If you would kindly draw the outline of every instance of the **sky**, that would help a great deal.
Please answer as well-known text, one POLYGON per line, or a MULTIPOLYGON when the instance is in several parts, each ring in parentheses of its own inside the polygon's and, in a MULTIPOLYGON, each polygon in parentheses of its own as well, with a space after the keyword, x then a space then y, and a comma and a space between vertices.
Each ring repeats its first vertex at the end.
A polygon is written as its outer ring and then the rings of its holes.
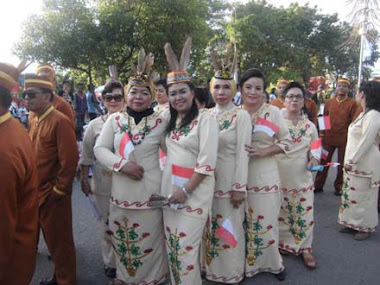
MULTIPOLYGON (((1 9, 2 15, 0 18, 0 34, 3 39, 0 45, 0 62, 7 62, 17 65, 20 61, 16 56, 12 55, 12 48, 21 36, 22 27, 28 23, 26 23, 27 17, 33 14, 41 12, 42 0, 1 0, 1 9)), ((339 18, 349 22, 348 16, 354 5, 348 0, 270 0, 266 0, 275 6, 279 7, 281 6, 288 7, 290 3, 297 2, 301 5, 308 3, 311 8, 317 5, 321 12, 328 14, 338 13, 339 18)), ((25 71, 29 72, 33 72, 35 65, 32 65, 25 71)), ((376 67, 376 73, 380 73, 380 60, 376 67)), ((247 0, 240 0, 240 2, 247 2, 247 0)))

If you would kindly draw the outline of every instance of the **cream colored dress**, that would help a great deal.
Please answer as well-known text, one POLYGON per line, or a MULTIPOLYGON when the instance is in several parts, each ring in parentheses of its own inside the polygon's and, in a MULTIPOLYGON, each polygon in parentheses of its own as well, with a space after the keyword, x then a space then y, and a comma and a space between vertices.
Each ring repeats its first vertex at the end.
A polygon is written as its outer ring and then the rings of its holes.
MULTIPOLYGON (((280 180, 279 173, 275 156, 269 156, 261 158, 256 157, 250 158, 248 172, 248 185, 247 189, 248 197, 246 216, 246 255, 245 276, 250 277, 262 272, 279 273, 284 269, 282 259, 278 251, 279 235, 279 229, 278 220, 281 203, 280 180)), ((289 151, 290 143, 290 136, 286 124, 277 107, 264 103, 252 116, 252 124, 255 129, 258 118, 264 119, 276 125, 280 129, 271 137, 265 132, 253 130, 251 145, 260 148, 266 148, 274 144, 280 147, 285 153, 289 151)))
POLYGON ((227 283, 236 283, 241 281, 244 276, 245 252, 245 238, 243 225, 245 214, 245 202, 238 209, 234 209, 230 201, 232 191, 240 191, 246 193, 249 158, 244 146, 250 144, 252 127, 249 113, 231 103, 223 109, 216 107, 210 110, 211 114, 217 117, 219 128, 219 132, 218 153, 215 174, 215 187, 212 211, 212 219, 206 232, 206 278, 212 281, 227 283), (237 246, 234 248, 224 242, 215 233, 225 219, 229 219, 233 225, 237 240, 237 246))
MULTIPOLYGON (((279 227, 280 231, 279 238, 279 247, 284 250, 296 255, 306 252, 312 252, 312 246, 314 222, 314 184, 312 174, 306 167, 311 157, 310 150, 310 143, 318 139, 318 133, 315 125, 304 116, 295 126, 291 120, 285 120, 287 124, 292 140, 290 150, 286 154, 281 154, 277 156, 282 192, 282 203, 279 220, 279 227)), ((316 155, 316 159, 320 160, 320 155, 316 155)))
MULTIPOLYGON (((167 162, 163 173, 162 188, 161 186, 162 195, 167 196, 173 193, 174 189, 172 182, 172 165, 193 169, 196 172, 207 176, 204 179, 193 192, 190 198, 186 200, 184 204, 177 204, 175 208, 170 207, 164 208, 164 220, 167 250, 169 262, 171 284, 197 285, 201 284, 199 252, 203 230, 211 211, 213 192, 215 183, 214 178, 214 171, 217 158, 218 130, 216 119, 209 114, 207 110, 199 110, 199 115, 188 125, 184 129, 171 131, 166 137, 167 155, 167 162)), ((177 126, 180 122, 178 119, 177 126)))
POLYGON ((125 112, 120 112, 110 116, 106 122, 95 146, 94 151, 97 159, 110 170, 113 171, 110 213, 109 224, 111 237, 116 255, 117 278, 129 284, 154 284, 164 281, 168 276, 168 271, 163 228, 162 209, 152 209, 148 203, 151 195, 160 193, 161 171, 159 167, 158 152, 159 146, 164 136, 168 121, 164 114, 159 115, 155 113, 144 118, 136 125, 134 119, 125 112), (128 158, 122 157, 119 151, 120 144, 123 136, 127 133, 129 129, 135 145, 133 153, 133 157, 138 164, 144 168, 144 176, 142 180, 134 180, 118 171, 128 162, 128 158))
POLYGON ((109 228, 108 224, 109 216, 109 211, 112 181, 112 172, 95 159, 93 148, 107 118, 107 116, 100 116, 90 122, 84 134, 82 145, 82 155, 80 161, 81 165, 93 166, 93 175, 91 181, 91 187, 97 206, 101 212, 102 218, 100 222, 99 221, 101 236, 101 241, 103 261, 104 265, 115 268, 115 255, 112 246, 112 242, 108 234, 109 228))
POLYGON ((372 110, 365 113, 361 113, 358 117, 349 127, 347 144, 346 148, 345 163, 351 160, 355 163, 352 171, 344 173, 343 193, 341 197, 342 200, 339 212, 338 222, 344 226, 362 232, 373 232, 378 223, 377 201, 378 199, 378 188, 380 184, 380 170, 379 166, 380 158, 379 146, 380 138, 380 112, 372 110))

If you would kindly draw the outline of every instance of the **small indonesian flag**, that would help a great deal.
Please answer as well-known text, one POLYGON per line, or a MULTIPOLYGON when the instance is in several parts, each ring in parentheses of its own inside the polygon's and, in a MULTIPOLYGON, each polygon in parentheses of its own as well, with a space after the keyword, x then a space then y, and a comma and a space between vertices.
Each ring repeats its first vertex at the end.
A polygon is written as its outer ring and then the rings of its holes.
POLYGON ((322 150, 321 159, 326 160, 328 156, 329 153, 326 149, 322 148, 322 150))
POLYGON ((220 237, 225 243, 233 247, 234 249, 237 245, 237 238, 232 224, 230 220, 227 218, 216 231, 216 235, 220 237))
POLYGON ((189 168, 183 167, 176 165, 173 164, 172 167, 172 184, 182 188, 183 187, 184 187, 187 182, 192 176, 194 172, 194 170, 193 168, 189 168))
POLYGON ((329 166, 333 167, 336 167, 340 165, 340 163, 328 162, 330 163, 327 163, 323 166, 331 167, 329 166))
POLYGON ((124 134, 120 142, 119 150, 119 154, 125 159, 129 159, 129 157, 130 153, 134 151, 134 146, 132 141, 128 133, 124 133, 124 134))
POLYGON ((322 150, 322 140, 320 139, 318 139, 311 142, 310 150, 313 157, 319 160, 321 156, 322 150))
POLYGON ((331 129, 330 118, 329 116, 321 116, 323 117, 318 117, 318 122, 320 131, 321 130, 329 130, 331 129))
POLYGON ((268 136, 272 137, 279 129, 279 127, 271 122, 260 117, 258 117, 253 131, 254 133, 259 132, 265 132, 268 136))
POLYGON ((161 170, 163 170, 165 166, 167 158, 164 152, 160 149, 159 152, 159 162, 161 170))

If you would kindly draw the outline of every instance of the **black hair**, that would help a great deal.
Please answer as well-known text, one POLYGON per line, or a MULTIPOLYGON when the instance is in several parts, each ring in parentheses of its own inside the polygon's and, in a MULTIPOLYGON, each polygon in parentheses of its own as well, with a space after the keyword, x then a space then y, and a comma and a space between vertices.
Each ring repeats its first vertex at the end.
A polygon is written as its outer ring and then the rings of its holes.
POLYGON ((66 83, 70 84, 71 85, 70 81, 68 80, 64 80, 62 83, 62 85, 66 83))
POLYGON ((12 96, 10 92, 7 88, 0 86, 0 104, 3 108, 7 109, 11 106, 12 100, 12 96))
POLYGON ((205 105, 205 107, 208 105, 210 96, 210 92, 209 92, 208 88, 200 86, 198 86, 194 88, 194 91, 195 97, 198 101, 200 103, 205 105))
POLYGON ((240 86, 243 87, 243 84, 248 80, 253 77, 260 78, 263 80, 263 89, 265 90, 267 87, 266 77, 265 76, 259 69, 255 68, 251 68, 246 71, 245 71, 240 80, 239 83, 240 86))
POLYGON ((154 82, 155 87, 156 86, 161 85, 166 89, 167 89, 167 78, 165 77, 163 77, 158 80, 159 81, 154 82))
MULTIPOLYGON (((304 100, 306 100, 306 96, 307 92, 303 85, 301 83, 294 81, 289 83, 288 83, 284 90, 283 94, 284 94, 285 97, 286 95, 290 89, 295 88, 297 88, 301 90, 303 95, 304 100)), ((309 110, 307 109, 305 103, 304 106, 302 108, 302 112, 307 115, 308 119, 311 121, 313 121, 313 119, 309 110)))
MULTIPOLYGON (((180 129, 188 125, 197 117, 199 112, 196 104, 195 97, 195 95, 193 99, 192 105, 189 111, 182 120, 180 125, 179 128, 180 129)), ((167 134, 170 135, 170 132, 176 128, 176 121, 178 116, 178 112, 170 105, 170 120, 167 129, 167 134)), ((195 87, 194 86, 191 82, 185 83, 189 86, 190 90, 190 91, 194 92, 195 87)), ((167 93, 169 93, 168 90, 171 86, 168 86, 167 93)))
POLYGON ((102 98, 105 94, 110 93, 115 89, 120 88, 122 90, 122 94, 124 97, 124 89, 122 83, 118 81, 114 80, 115 81, 110 81, 110 82, 106 84, 102 92, 101 91, 102 98))
POLYGON ((368 82, 362 83, 359 89, 359 92, 363 92, 365 95, 366 103, 366 107, 370 110, 376 110, 380 112, 380 82, 374 81, 370 81, 368 82))

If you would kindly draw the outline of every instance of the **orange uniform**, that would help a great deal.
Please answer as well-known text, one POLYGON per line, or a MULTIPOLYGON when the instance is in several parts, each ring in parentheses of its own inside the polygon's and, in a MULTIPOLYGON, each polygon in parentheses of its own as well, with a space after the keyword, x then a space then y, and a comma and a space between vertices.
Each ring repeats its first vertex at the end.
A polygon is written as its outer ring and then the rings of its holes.
POLYGON ((275 99, 270 102, 270 104, 275 106, 279 108, 280 110, 285 107, 284 104, 284 102, 282 98, 279 97, 275 99))
POLYGON ((0 144, 1 148, 0 163, 0 184, 1 182, 0 200, 0 284, 9 285, 24 285, 30 283, 33 276, 36 261, 38 228, 38 202, 37 198, 38 176, 32 145, 27 133, 20 123, 11 117, 10 113, 0 116, 0 144))
POLYGON ((37 157, 37 165, 40 183, 39 184, 39 222, 44 234, 45 240, 55 266, 55 275, 59 285, 76 285, 76 266, 75 249, 72 231, 72 217, 71 200, 72 184, 75 174, 78 157, 75 135, 72 128, 72 124, 67 117, 55 109, 51 106, 44 114, 39 117, 34 117, 30 122, 29 134, 32 140, 34 150, 37 157))
MULTIPOLYGON (((337 97, 327 99, 324 109, 324 116, 330 116, 331 130, 321 131, 321 135, 323 140, 323 148, 329 152, 327 159, 322 161, 321 164, 325 164, 331 161, 335 149, 338 149, 338 162, 340 163, 334 185, 336 191, 340 191, 343 183, 343 169, 345 149, 347 140, 348 127, 354 118, 357 107, 356 101, 348 97, 340 101, 337 97)), ((328 169, 326 166, 324 171, 316 173, 315 188, 323 188, 327 177, 328 169)))

